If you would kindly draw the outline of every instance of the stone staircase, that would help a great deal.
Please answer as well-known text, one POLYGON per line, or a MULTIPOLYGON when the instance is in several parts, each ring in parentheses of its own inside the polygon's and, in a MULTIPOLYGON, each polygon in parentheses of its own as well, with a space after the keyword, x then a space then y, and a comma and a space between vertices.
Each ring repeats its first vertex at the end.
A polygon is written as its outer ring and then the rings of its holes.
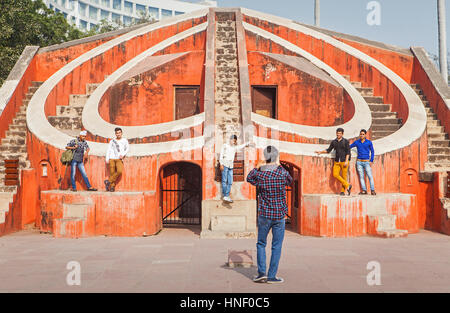
POLYGON ((13 199, 14 195, 17 191, 17 183, 20 183, 20 170, 25 169, 30 167, 30 163, 27 159, 26 138, 27 134, 26 117, 26 110, 31 98, 42 83, 43 82, 32 82, 18 112, 10 125, 5 137, 1 140, 0 151, 0 224, 5 223, 6 214, 9 210, 9 206, 13 199), (6 160, 17 160, 17 168, 12 169, 7 166, 6 160))
POLYGON ((61 131, 69 135, 74 137, 78 135, 80 131, 83 127, 82 122, 82 114, 83 108, 85 104, 89 97, 97 87, 99 84, 96 83, 86 84, 86 94, 73 94, 69 96, 69 105, 56 105, 56 116, 49 116, 48 120, 52 126, 61 131))
POLYGON ((367 215, 368 221, 368 234, 373 236, 385 238, 391 238, 408 237, 408 231, 399 229, 396 228, 396 216, 391 214, 381 214, 377 215, 367 215))
POLYGON ((418 84, 412 84, 410 85, 419 96, 424 104, 427 115, 427 127, 428 149, 428 160, 425 164, 425 171, 450 171, 450 141, 448 136, 433 110, 430 106, 422 90, 418 84))
POLYGON ((238 65, 237 46, 236 25, 234 13, 230 12, 217 12, 217 17, 215 37, 215 115, 216 131, 227 134, 224 136, 228 139, 232 134, 236 134, 239 138, 242 131, 242 126, 239 90, 239 80, 238 65))
MULTIPOLYGON (((370 130, 371 134, 369 139, 374 140, 382 138, 387 136, 397 131, 402 125, 401 121, 398 117, 397 112, 391 112, 391 104, 385 104, 382 96, 374 96, 372 87, 362 87, 361 82, 350 82, 361 94, 368 104, 371 112, 372 118, 372 124, 370 130)), ((350 77, 347 75, 342 75, 348 80, 350 81, 350 77)))

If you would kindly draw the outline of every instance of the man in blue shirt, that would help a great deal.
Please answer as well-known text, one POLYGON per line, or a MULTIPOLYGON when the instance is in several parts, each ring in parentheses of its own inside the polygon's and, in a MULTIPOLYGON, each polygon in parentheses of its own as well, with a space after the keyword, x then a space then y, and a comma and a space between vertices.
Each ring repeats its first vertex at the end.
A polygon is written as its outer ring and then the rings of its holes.
POLYGON ((365 172, 369 178, 371 193, 372 195, 376 195, 371 167, 374 159, 374 150, 372 142, 365 137, 367 132, 364 128, 360 132, 360 138, 350 145, 350 149, 357 147, 357 156, 356 167, 359 175, 362 191, 358 194, 363 195, 367 194, 367 191, 365 181, 365 172))

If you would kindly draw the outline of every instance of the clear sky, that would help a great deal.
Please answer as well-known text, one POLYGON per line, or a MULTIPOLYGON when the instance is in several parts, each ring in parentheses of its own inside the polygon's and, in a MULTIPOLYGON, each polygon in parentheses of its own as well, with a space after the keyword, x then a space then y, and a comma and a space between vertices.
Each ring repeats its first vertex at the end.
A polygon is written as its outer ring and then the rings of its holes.
MULTIPOLYGON (((411 46, 422 46, 429 52, 438 56, 437 0, 378 0, 380 7, 380 25, 367 25, 367 15, 371 12, 366 7, 370 0, 320 0, 320 27, 327 29, 362 37, 368 39, 407 48, 411 46)), ((307 24, 314 25, 314 0, 217 0, 218 7, 243 7, 287 18, 307 24)), ((446 0, 447 47, 450 47, 449 35, 450 31, 450 1, 446 0)))

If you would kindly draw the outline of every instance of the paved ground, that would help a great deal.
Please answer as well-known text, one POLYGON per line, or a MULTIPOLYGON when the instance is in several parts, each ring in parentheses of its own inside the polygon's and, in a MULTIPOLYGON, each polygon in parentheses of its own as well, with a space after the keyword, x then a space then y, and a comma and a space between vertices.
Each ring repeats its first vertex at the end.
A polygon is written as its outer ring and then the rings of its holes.
POLYGON ((251 278, 256 272, 256 268, 228 268, 226 264, 228 249, 255 249, 255 241, 246 239, 236 240, 199 239, 199 228, 164 229, 158 236, 135 238, 122 238, 100 237, 81 239, 54 239, 51 235, 41 234, 35 231, 23 231, 0 238, 0 292, 208 292, 402 292, 450 292, 450 236, 424 231, 404 238, 386 239, 367 237, 339 239, 306 237, 287 231, 278 275, 285 279, 285 284, 273 285, 252 283, 251 278), (65 268, 70 261, 78 261, 81 267, 81 286, 67 286, 66 277, 70 270, 65 268), (369 261, 379 261, 381 268, 381 286, 371 286, 367 285, 366 276, 371 271, 366 268, 369 261))

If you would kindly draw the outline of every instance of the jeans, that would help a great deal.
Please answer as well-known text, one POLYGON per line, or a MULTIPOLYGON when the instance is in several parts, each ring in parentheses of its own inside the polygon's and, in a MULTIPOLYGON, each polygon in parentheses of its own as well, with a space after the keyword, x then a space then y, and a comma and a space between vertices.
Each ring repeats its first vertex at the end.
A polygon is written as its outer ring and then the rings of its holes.
POLYGON ((272 230, 272 250, 269 269, 267 276, 269 278, 275 278, 278 268, 279 261, 281 256, 281 250, 284 237, 285 229, 285 219, 276 220, 272 220, 258 215, 258 230, 257 253, 257 257, 258 273, 266 275, 266 253, 265 249, 267 242, 267 236, 271 228, 272 230))
POLYGON ((233 169, 225 166, 222 172, 222 193, 224 197, 228 197, 230 194, 231 188, 233 181, 233 169))
POLYGON ((71 165, 71 180, 72 188, 75 189, 76 189, 75 177, 76 171, 77 166, 87 187, 89 190, 91 187, 91 186, 87 177, 83 162, 78 162, 74 160, 72 160, 71 165))
POLYGON ((365 176, 364 172, 366 173, 369 178, 370 185, 370 189, 373 191, 375 190, 374 183, 370 162, 365 162, 357 161, 356 164, 357 171, 359 176, 362 190, 367 191, 365 181, 365 176))

